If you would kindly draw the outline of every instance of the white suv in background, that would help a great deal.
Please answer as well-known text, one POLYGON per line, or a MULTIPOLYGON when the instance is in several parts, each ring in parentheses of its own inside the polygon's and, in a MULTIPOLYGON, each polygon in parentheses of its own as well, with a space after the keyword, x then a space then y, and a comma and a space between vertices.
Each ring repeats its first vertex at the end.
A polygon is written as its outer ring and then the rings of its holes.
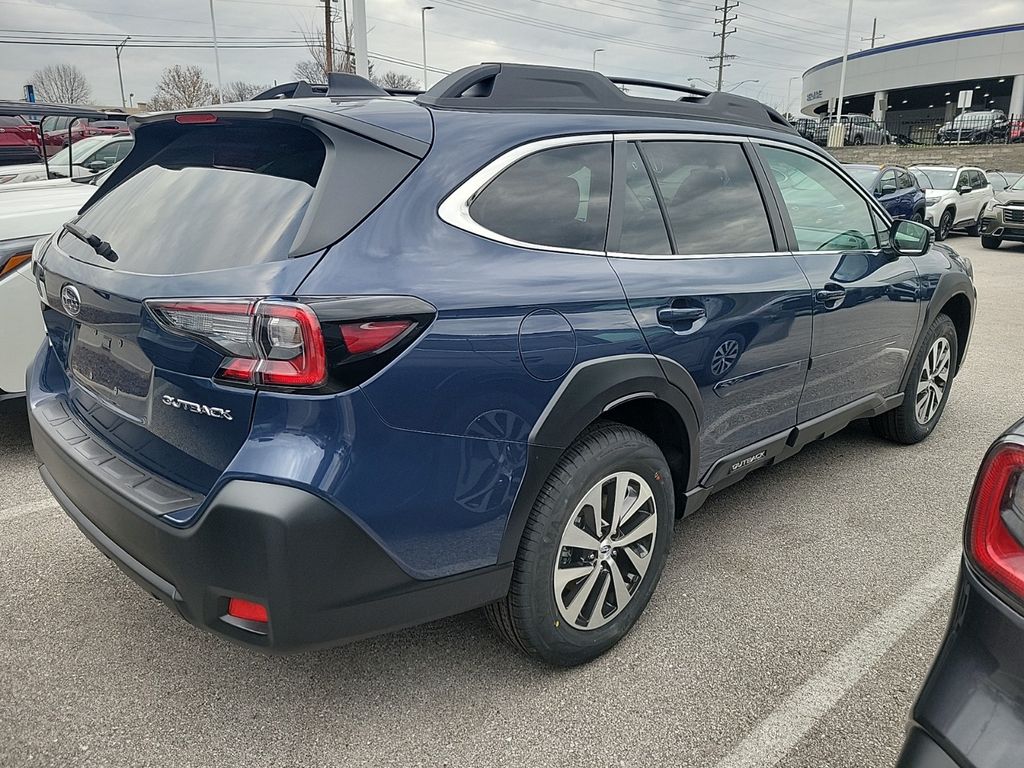
POLYGON ((965 229, 970 236, 978 236, 982 211, 994 196, 993 189, 984 171, 974 167, 912 166, 910 170, 925 193, 926 210, 925 221, 936 231, 936 240, 942 240, 954 229, 965 229))

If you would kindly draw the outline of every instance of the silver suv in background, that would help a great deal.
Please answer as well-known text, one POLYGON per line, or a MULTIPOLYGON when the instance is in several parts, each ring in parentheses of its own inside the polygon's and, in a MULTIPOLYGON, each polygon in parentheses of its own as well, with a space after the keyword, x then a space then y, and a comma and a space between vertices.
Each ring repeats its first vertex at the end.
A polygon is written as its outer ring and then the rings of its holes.
POLYGON ((1024 243, 1024 176, 1022 176, 1007 189, 998 191, 982 210, 980 230, 982 247, 989 249, 997 249, 1004 240, 1024 243))
MULTIPOLYGON (((869 116, 862 114, 848 114, 840 118, 845 127, 845 144, 860 145, 866 144, 873 145, 891 144, 891 136, 888 131, 869 116)), ((821 120, 816 126, 812 140, 818 145, 823 146, 827 145, 829 129, 836 124, 836 116, 830 116, 821 120)))
POLYGON ((978 236, 983 211, 994 195, 992 186, 983 170, 971 167, 912 166, 910 170, 925 193, 925 222, 935 230, 937 240, 942 240, 954 229, 965 229, 969 236, 978 236))

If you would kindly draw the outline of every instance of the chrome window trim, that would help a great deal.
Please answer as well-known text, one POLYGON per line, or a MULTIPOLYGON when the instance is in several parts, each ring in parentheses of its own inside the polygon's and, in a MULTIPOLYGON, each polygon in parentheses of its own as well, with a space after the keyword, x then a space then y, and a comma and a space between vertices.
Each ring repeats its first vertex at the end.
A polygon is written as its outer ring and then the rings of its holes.
POLYGON ((505 152, 485 165, 457 187, 443 200, 438 209, 438 214, 443 221, 457 228, 490 240, 526 249, 575 254, 605 256, 607 252, 558 247, 521 241, 499 234, 477 223, 470 215, 469 210, 476 197, 494 179, 513 164, 536 153, 552 148, 597 143, 612 143, 613 133, 583 134, 555 137, 528 142, 505 152))
MULTIPOLYGON (((672 132, 616 132, 618 133, 577 134, 534 140, 510 149, 486 164, 448 194, 438 207, 438 215, 445 222, 461 230, 495 242, 530 250, 625 259, 658 260, 672 260, 779 256, 799 254, 840 254, 846 251, 815 251, 783 250, 740 253, 666 254, 639 254, 624 252, 574 249, 520 241, 500 234, 478 224, 469 214, 469 209, 478 194, 502 172, 520 160, 547 149, 584 144, 641 141, 699 141, 761 144, 804 154, 839 172, 841 177, 844 172, 838 161, 796 144, 746 135, 672 132)), ((855 183, 846 182, 878 214, 891 223, 891 218, 882 206, 855 183)))

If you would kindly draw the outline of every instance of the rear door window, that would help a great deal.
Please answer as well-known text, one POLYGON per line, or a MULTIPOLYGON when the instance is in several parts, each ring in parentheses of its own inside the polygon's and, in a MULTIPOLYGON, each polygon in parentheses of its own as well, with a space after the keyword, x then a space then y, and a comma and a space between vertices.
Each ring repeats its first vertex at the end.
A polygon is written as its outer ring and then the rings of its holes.
POLYGON ((625 149, 625 183, 623 193, 623 218, 621 238, 616 250, 624 253, 649 255, 668 254, 672 252, 664 219, 659 201, 649 174, 635 144, 629 143, 625 149))
POLYGON ((661 195, 679 254, 715 254, 773 252, 775 247, 765 207, 748 161, 740 144, 703 141, 652 141, 641 143, 661 195))
POLYGON ((517 162, 503 171, 478 194, 470 206, 470 216, 487 230, 520 243, 541 245, 569 250, 604 251, 610 196, 611 168, 611 144, 605 142, 558 147, 540 151, 517 162))

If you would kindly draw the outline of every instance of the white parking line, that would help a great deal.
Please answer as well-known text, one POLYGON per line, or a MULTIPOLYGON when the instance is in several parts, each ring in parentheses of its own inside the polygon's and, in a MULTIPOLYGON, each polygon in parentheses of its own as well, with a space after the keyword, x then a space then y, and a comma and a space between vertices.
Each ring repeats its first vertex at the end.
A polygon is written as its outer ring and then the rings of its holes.
POLYGON ((961 556, 960 548, 946 554, 917 582, 824 664, 819 671, 787 696, 772 712, 753 728, 733 750, 717 764, 715 768, 770 768, 779 764, 793 747, 855 686, 862 676, 890 650, 913 624, 924 616, 953 587, 961 556))
POLYGON ((59 508, 55 499, 50 497, 41 499, 2 509, 0 509, 0 521, 6 521, 15 519, 29 514, 36 513, 46 510, 51 509, 55 510, 59 508))

